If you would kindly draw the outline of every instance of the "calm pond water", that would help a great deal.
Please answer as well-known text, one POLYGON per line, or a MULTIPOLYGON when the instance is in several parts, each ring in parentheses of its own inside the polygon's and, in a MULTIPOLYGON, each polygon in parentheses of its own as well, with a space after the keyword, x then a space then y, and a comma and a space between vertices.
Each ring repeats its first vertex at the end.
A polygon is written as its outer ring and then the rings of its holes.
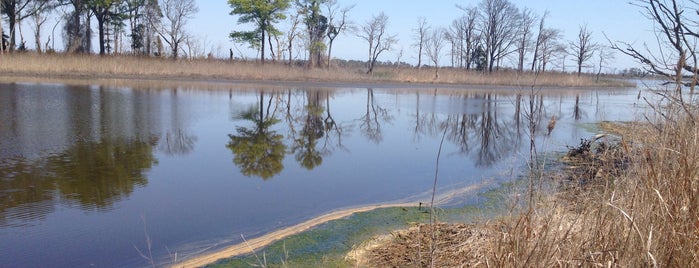
MULTIPOLYGON (((240 242, 242 233, 248 239, 337 209, 378 203, 420 200, 431 189, 435 168, 435 160, 443 132, 446 136, 439 172, 439 187, 442 191, 490 181, 492 185, 515 178, 529 155, 529 118, 536 119, 536 139, 541 151, 560 151, 591 135, 588 123, 604 120, 633 120, 636 116, 639 89, 589 90, 551 90, 532 96, 528 90, 500 89, 491 91, 375 88, 203 90, 192 88, 143 89, 27 84, 0 84, 0 267, 136 267, 150 265, 141 253, 165 264, 176 251, 180 258, 240 242), (546 136, 546 126, 553 115, 559 120, 551 136, 546 136)), ((476 192, 453 199, 452 204, 475 202, 476 192)))

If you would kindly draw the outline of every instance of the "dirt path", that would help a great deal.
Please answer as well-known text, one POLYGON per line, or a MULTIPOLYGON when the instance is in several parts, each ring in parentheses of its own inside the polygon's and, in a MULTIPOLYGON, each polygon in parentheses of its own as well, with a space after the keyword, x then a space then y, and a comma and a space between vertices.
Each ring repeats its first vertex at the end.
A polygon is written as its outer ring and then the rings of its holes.
MULTIPOLYGON (((272 243, 292 235, 297 234, 324 223, 335 220, 344 218, 356 213, 365 212, 381 208, 402 207, 412 207, 420 204, 417 200, 410 202, 403 202, 384 204, 371 205, 362 207, 352 208, 335 211, 309 220, 293 226, 278 230, 273 232, 223 249, 218 251, 194 257, 183 262, 170 266, 174 268, 195 267, 204 266, 215 262, 221 259, 247 254, 265 247, 272 243)), ((456 197, 475 192, 492 183, 493 181, 489 179, 476 184, 450 190, 435 197, 435 206, 444 204, 456 197)), ((428 191, 423 195, 416 199, 427 199, 428 191)), ((428 204, 422 201, 423 206, 428 204)))

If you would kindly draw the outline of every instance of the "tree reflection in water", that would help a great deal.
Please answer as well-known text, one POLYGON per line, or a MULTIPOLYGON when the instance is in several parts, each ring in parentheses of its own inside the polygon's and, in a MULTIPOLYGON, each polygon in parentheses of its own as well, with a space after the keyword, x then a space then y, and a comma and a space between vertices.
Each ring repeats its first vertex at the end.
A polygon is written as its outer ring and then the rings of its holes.
POLYGON ((372 88, 367 88, 367 99, 366 112, 360 120, 360 129, 363 134, 371 141, 377 144, 383 141, 383 136, 381 126, 381 121, 390 122, 392 118, 388 110, 380 106, 375 102, 374 91, 372 88))
POLYGON ((153 156, 153 144, 135 140, 109 140, 105 139, 99 142, 81 142, 59 155, 49 158, 49 168, 56 178, 56 187, 64 199, 76 201, 85 209, 95 207, 99 209, 107 207, 132 193, 135 186, 145 186, 148 182, 143 171, 149 169, 157 162, 153 156))
POLYGON ((490 166, 494 164, 504 156, 516 149, 519 136, 516 130, 506 126, 511 123, 498 118, 498 107, 497 96, 493 94, 476 94, 460 96, 464 102, 474 101, 480 103, 476 111, 460 114, 450 114, 442 124, 440 128, 447 128, 447 139, 457 146, 460 154, 467 154, 477 149, 476 162, 476 166, 490 166))
MULTIPOLYGON (((361 116, 357 120, 336 121, 330 111, 332 91, 316 89, 286 90, 281 96, 260 94, 258 101, 260 105, 240 114, 236 117, 254 122, 254 127, 237 127, 237 135, 230 135, 231 141, 226 145, 235 155, 234 161, 246 176, 256 176, 266 179, 279 174, 284 167, 282 163, 286 153, 293 155, 295 160, 305 169, 312 170, 323 164, 323 160, 338 148, 347 150, 342 143, 342 139, 353 126, 357 126, 361 134, 370 142, 377 144, 383 143, 384 135, 382 126, 387 123, 391 123, 397 111, 390 105, 384 106, 375 98, 375 90, 367 87, 365 108, 361 108, 361 116), (283 112, 286 135, 270 130, 273 125, 281 121, 274 116, 279 107, 283 112)), ((459 93, 448 96, 455 107, 464 107, 460 113, 449 110, 446 114, 440 110, 449 108, 437 101, 445 96, 437 93, 427 95, 416 92, 413 134, 416 143, 423 137, 433 137, 447 129, 447 140, 455 145, 458 153, 464 155, 471 155, 476 166, 487 167, 497 164, 501 159, 510 155, 520 148, 522 140, 528 136, 535 137, 542 134, 542 118, 547 118, 543 95, 518 93, 511 96, 513 105, 501 107, 502 95, 495 93, 459 93), (502 112, 514 108, 514 114, 502 112)))
POLYGON ((292 90, 286 91, 285 107, 286 112, 285 119, 287 124, 289 136, 288 138, 291 142, 291 152, 294 156, 296 161, 303 167, 308 170, 314 169, 323 163, 323 158, 331 155, 334 150, 339 149, 347 150, 342 143, 343 136, 346 135, 345 131, 346 125, 342 122, 337 122, 331 113, 330 104, 331 91, 319 89, 307 89, 302 91, 296 98, 292 99, 292 90), (302 107, 297 109, 292 109, 292 107, 302 107))
POLYGON ((325 126, 322 116, 324 109, 320 101, 320 91, 306 91, 307 100, 307 104, 305 108, 306 115, 304 116, 303 125, 300 135, 293 140, 291 151, 294 155, 296 160, 306 169, 311 170, 323 163, 323 158, 322 153, 316 149, 319 138, 325 137, 325 126))
POLYGON ((53 210, 54 206, 46 206, 43 202, 61 202, 70 205, 77 204, 82 210, 109 210, 113 204, 129 196, 136 187, 145 186, 148 182, 144 173, 158 163, 153 154, 153 148, 157 140, 147 141, 123 139, 103 139, 98 142, 81 141, 62 152, 40 160, 32 161, 22 158, 4 159, 0 161, 0 199, 0 225, 8 224, 7 219, 18 221, 31 221, 42 218, 53 210))
POLYGON ((264 103, 265 92, 260 91, 259 107, 253 107, 239 115, 243 119, 251 121, 255 124, 252 129, 244 127, 236 127, 237 135, 229 134, 230 142, 225 146, 231 150, 234 155, 233 162, 240 168, 242 173, 246 176, 258 176, 265 180, 275 176, 283 170, 283 162, 286 152, 286 146, 283 141, 284 136, 269 128, 280 121, 270 110, 274 96, 270 96, 265 114, 264 103))

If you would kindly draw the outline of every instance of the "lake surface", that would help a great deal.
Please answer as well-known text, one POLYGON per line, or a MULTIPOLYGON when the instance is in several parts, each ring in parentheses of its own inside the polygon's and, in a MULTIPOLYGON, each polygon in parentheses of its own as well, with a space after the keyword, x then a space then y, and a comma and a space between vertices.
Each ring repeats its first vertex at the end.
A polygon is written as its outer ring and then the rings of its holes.
MULTIPOLYGON (((72 86, 57 84, 0 84, 0 267, 129 267, 150 266, 146 257, 166 264, 177 251, 178 259, 240 242, 243 234, 247 239, 341 208, 400 201, 422 201, 432 186, 439 143, 445 134, 439 170, 439 192, 476 184, 496 185, 515 178, 529 158, 530 119, 534 122, 537 151, 560 151, 591 135, 589 124, 605 120, 632 120, 637 118, 639 89, 556 90, 498 89, 493 91, 377 88, 344 88, 324 89, 302 88, 250 89, 202 90, 195 88, 159 88, 143 89, 72 86), (549 137, 545 128, 553 115, 559 121, 549 137)), ((449 204, 477 202, 477 192, 453 198, 449 204)))

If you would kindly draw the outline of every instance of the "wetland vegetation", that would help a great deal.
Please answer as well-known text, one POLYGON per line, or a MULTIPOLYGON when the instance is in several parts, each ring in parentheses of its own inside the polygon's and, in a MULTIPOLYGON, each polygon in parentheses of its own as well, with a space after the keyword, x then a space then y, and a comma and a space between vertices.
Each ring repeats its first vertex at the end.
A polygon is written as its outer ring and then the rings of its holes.
POLYGON ((608 40, 609 47, 591 41, 592 31, 581 25, 577 40, 562 40, 560 30, 546 26, 546 13, 539 16, 506 0, 483 0, 473 7, 459 7, 465 14, 448 27, 432 27, 419 19, 415 42, 419 48, 417 67, 400 61, 380 62, 381 53, 390 50, 397 37, 384 31, 389 18, 381 12, 354 29, 354 34, 368 42, 369 61, 346 61, 330 57, 335 38, 350 31, 346 19, 351 7, 340 7, 336 1, 300 0, 288 22, 295 27, 284 33, 274 26, 286 17, 290 1, 280 1, 274 13, 260 14, 262 1, 227 1, 241 24, 256 16, 263 22, 251 31, 233 31, 230 38, 259 50, 259 60, 200 53, 182 29, 169 28, 198 12, 193 0, 156 1, 2 1, 0 29, 0 199, 0 263, 23 267, 130 266, 185 265, 187 260, 263 237, 265 242, 250 248, 251 254, 220 260, 211 266, 450 266, 545 267, 552 266, 695 267, 699 258, 699 151, 695 89, 699 75, 695 53, 697 3, 671 0, 641 0, 636 3, 657 26, 662 58, 627 43, 608 40), (645 67, 631 73, 664 78, 669 84, 641 88, 602 71, 609 68, 612 50, 630 56, 645 67), (59 7, 65 8, 64 20, 65 54, 40 43, 42 23, 59 7), (36 48, 28 51, 18 22, 29 17, 36 19, 36 48), (553 163, 551 157, 599 131, 607 135, 597 143, 584 140, 569 155, 575 162, 553 163), (100 56, 91 55, 92 19, 98 20, 100 56), (126 28, 132 31, 130 50, 118 43, 126 28), (437 210, 425 207, 433 191, 440 193, 437 210), (564 73, 567 55, 575 59, 576 74, 564 73), (597 128, 589 127, 607 121, 635 122, 597 128), (443 145, 445 157, 437 168, 434 160, 443 145), (8 36, 2 35, 4 21, 10 22, 8 36), (264 235, 291 229, 277 238, 264 235), (177 11, 168 8, 180 3, 184 8, 177 11), (339 212, 344 217, 322 218, 339 212), (550 165, 570 172, 557 173, 550 165), (433 66, 421 63, 425 55, 433 66), (449 53, 451 66, 442 57, 449 53))

